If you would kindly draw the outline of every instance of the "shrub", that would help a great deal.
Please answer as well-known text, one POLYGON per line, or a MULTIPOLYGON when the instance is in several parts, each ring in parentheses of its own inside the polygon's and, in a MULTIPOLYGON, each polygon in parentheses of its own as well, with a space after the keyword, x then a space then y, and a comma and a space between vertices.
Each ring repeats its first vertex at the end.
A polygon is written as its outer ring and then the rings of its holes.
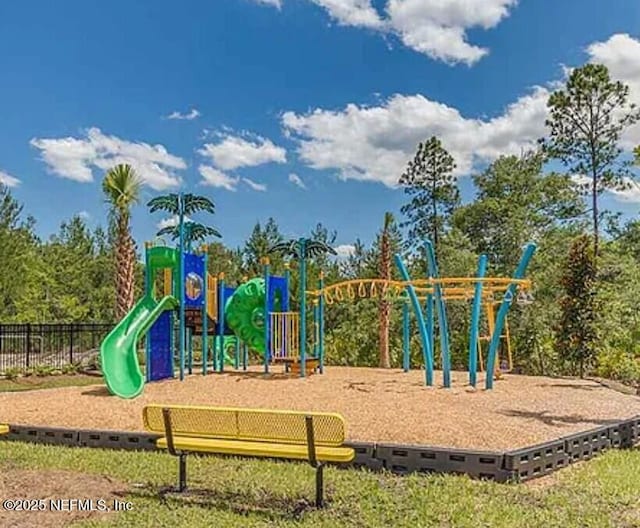
POLYGON ((15 380, 19 378, 22 372, 22 370, 16 367, 11 367, 13 368, 6 369, 4 373, 5 378, 9 380, 15 380))
POLYGON ((609 349, 601 352, 598 357, 597 374, 602 377, 617 380, 630 385, 636 386, 640 385, 640 360, 635 354, 618 349, 609 349))

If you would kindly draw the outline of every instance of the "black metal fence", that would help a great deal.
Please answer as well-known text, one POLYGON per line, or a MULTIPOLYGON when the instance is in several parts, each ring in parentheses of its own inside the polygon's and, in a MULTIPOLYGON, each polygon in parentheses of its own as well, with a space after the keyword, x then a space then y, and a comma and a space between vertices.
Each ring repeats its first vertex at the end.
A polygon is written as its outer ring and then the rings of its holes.
POLYGON ((0 324, 0 375, 10 371, 23 371, 41 366, 57 369, 91 359, 98 352, 100 344, 105 335, 113 328, 112 324, 103 323, 95 324, 0 324))

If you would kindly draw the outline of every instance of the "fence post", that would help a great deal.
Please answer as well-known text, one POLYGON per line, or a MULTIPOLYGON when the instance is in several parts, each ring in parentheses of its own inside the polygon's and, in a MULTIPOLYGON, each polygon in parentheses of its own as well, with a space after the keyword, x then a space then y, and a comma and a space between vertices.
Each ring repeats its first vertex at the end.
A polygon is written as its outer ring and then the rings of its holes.
POLYGON ((30 353, 31 349, 30 345, 31 335, 31 325, 29 322, 26 326, 26 363, 27 369, 30 365, 30 353))
POLYGON ((73 365, 73 346, 74 328, 74 324, 70 324, 70 346, 69 363, 73 365))

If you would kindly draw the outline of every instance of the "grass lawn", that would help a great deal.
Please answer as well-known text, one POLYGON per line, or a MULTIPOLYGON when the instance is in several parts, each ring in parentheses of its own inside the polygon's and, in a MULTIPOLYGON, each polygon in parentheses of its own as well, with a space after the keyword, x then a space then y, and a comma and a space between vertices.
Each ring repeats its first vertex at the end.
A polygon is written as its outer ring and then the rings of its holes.
MULTIPOLYGON (((456 476, 397 476, 360 470, 327 469, 326 476, 329 505, 322 511, 308 506, 313 494, 313 470, 305 465, 233 458, 193 457, 189 462, 191 492, 183 496, 160 493, 162 487, 175 484, 177 461, 164 453, 99 450, 0 442, 0 495, 2 491, 2 474, 30 469, 35 488, 58 470, 69 470, 76 473, 64 474, 67 483, 84 478, 101 478, 125 491, 122 497, 133 502, 134 511, 108 514, 98 513, 86 519, 76 520, 74 526, 227 527, 279 526, 312 527, 497 527, 571 527, 616 528, 640 526, 640 452, 613 450, 589 462, 580 464, 541 480, 519 485, 502 485, 456 476)), ((22 485, 23 497, 38 498, 31 485, 22 485)), ((58 485, 52 497, 65 496, 65 486, 58 485)))
POLYGON ((99 384, 105 383, 102 378, 98 376, 90 376, 82 374, 76 374, 74 375, 38 376, 33 375, 25 377, 21 377, 14 380, 4 379, 0 379, 0 392, 10 392, 65 387, 70 386, 81 386, 99 384))

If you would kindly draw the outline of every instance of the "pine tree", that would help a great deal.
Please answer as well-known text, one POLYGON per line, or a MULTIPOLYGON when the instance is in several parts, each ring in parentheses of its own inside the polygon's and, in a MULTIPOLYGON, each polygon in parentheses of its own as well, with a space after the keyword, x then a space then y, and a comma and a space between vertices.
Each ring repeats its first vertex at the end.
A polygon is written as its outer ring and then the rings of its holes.
POLYGON ((405 193, 411 197, 410 201, 401 208, 401 212, 407 218, 400 227, 409 227, 408 242, 410 248, 415 250, 423 245, 425 238, 431 239, 437 252, 441 238, 453 211, 459 202, 459 192, 453 176, 453 171, 456 166, 453 158, 443 147, 439 139, 434 136, 425 142, 419 144, 415 155, 400 178, 399 182, 405 189, 405 193))
POLYGON ((582 191, 591 197, 591 209, 594 240, 594 256, 598 257, 600 215, 598 197, 606 189, 625 189, 629 184, 628 162, 621 159, 622 151, 618 144, 621 135, 626 128, 640 119, 640 111, 632 104, 628 103, 629 87, 621 82, 611 80, 607 67, 599 64, 588 64, 572 71, 564 88, 554 92, 548 100, 549 116, 545 123, 549 129, 549 136, 540 140, 545 152, 551 157, 563 162, 572 175, 586 178, 587 182, 581 185, 582 191))
POLYGON ((246 241, 243 250, 244 263, 246 275, 250 277, 262 276, 262 268, 261 259, 268 256, 271 261, 272 273, 276 274, 282 272, 283 260, 281 255, 275 254, 269 254, 270 248, 283 241, 283 237, 276 222, 273 218, 269 218, 263 228, 259 221, 256 223, 250 236, 246 241))

